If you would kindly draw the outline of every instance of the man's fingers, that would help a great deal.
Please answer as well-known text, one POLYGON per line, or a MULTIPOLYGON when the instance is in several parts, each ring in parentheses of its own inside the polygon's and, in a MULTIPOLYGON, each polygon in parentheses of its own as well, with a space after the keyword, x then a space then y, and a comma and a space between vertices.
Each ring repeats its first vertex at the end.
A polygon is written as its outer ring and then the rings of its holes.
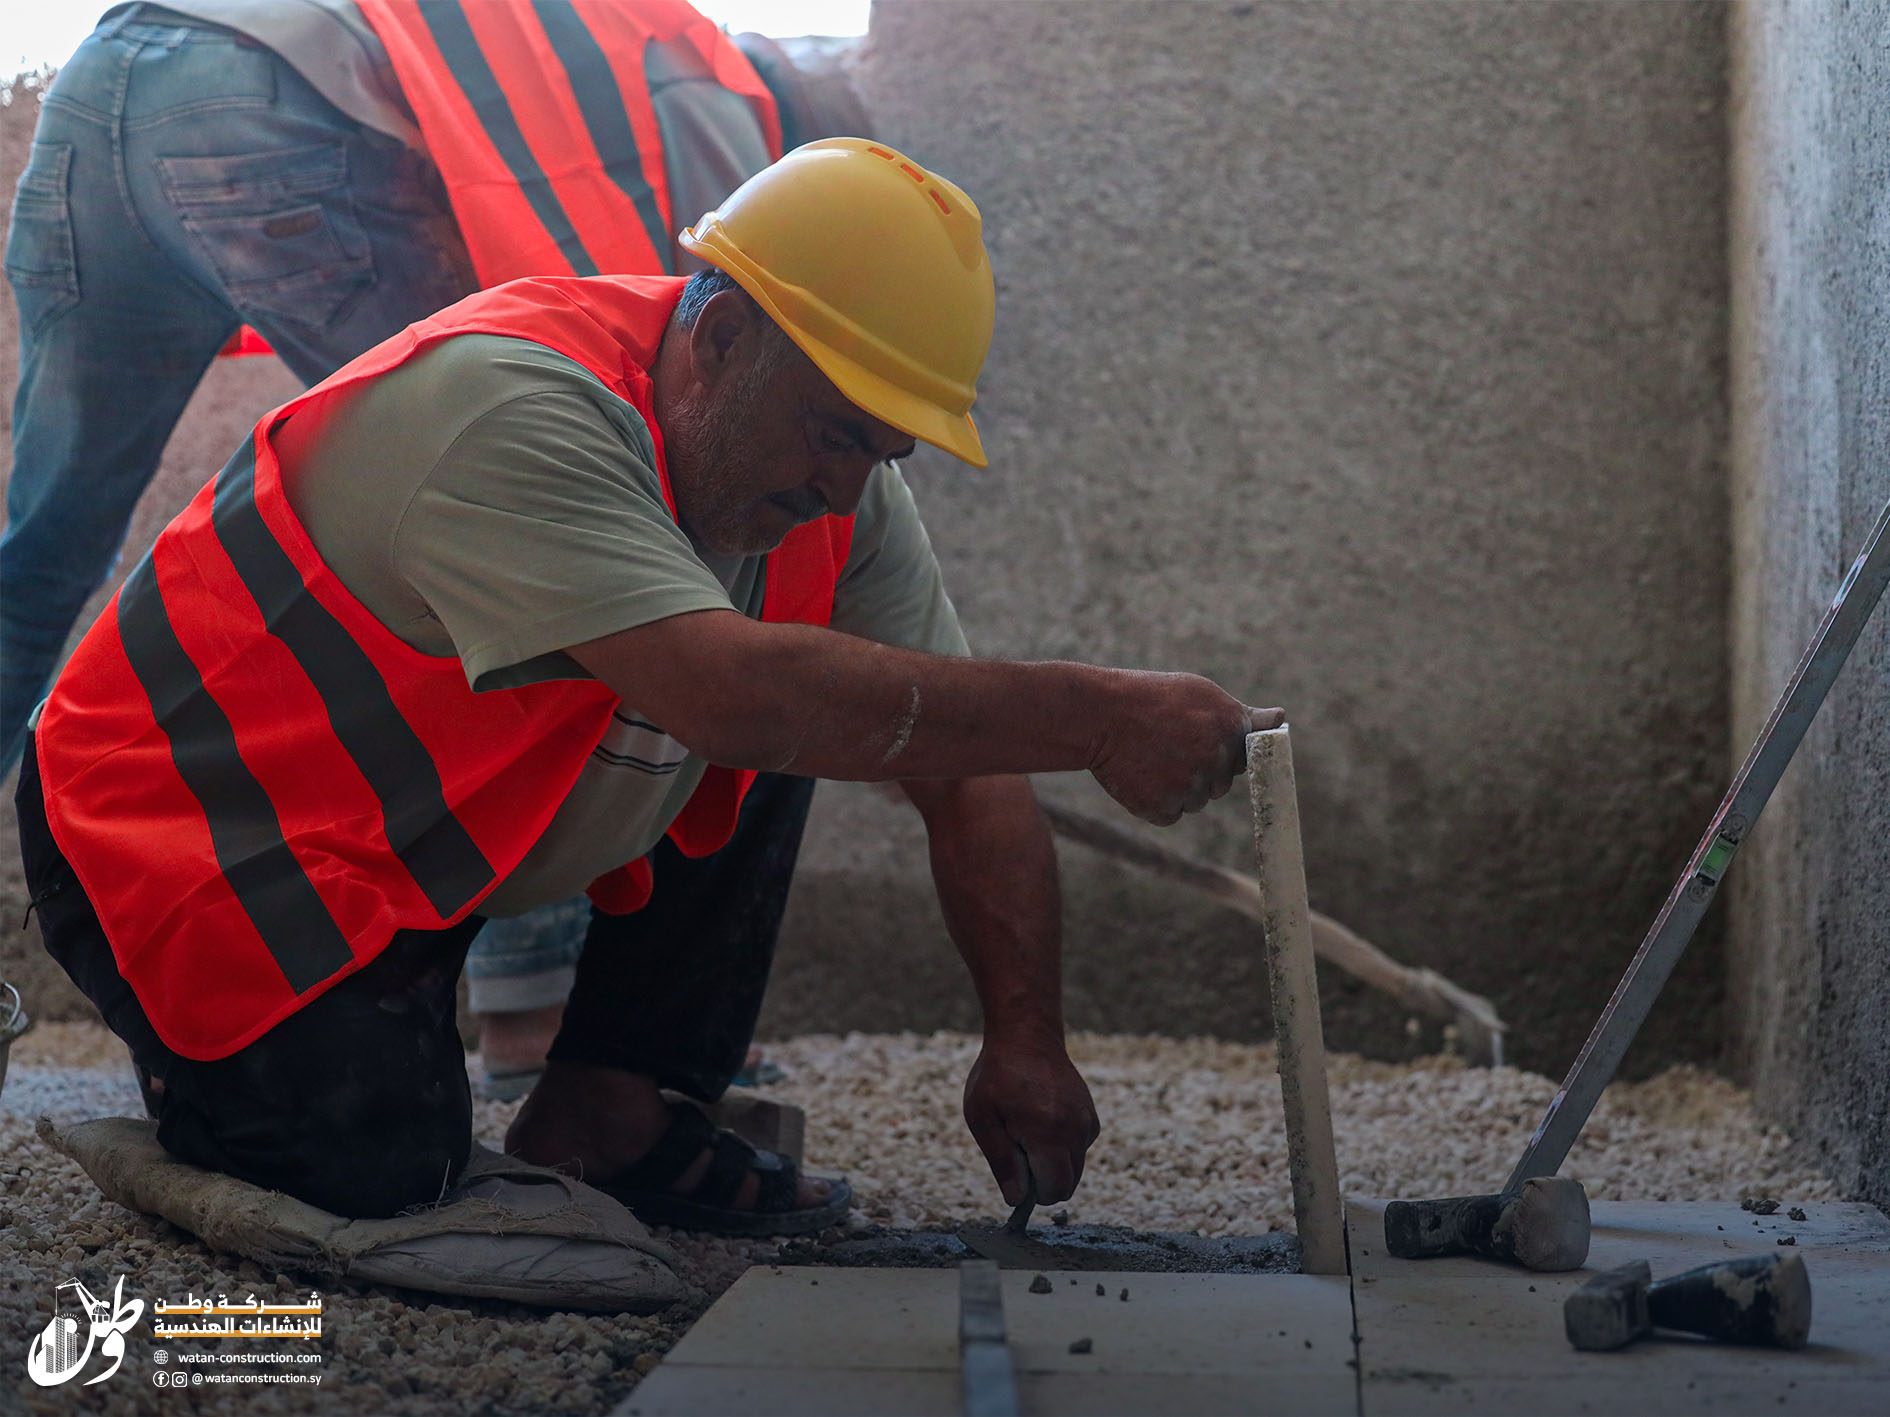
POLYGON ((1248 713, 1252 731, 1266 731, 1279 728, 1286 723, 1285 711, 1281 708, 1258 708, 1248 707, 1248 713))
POLYGON ((1026 1179, 1023 1154, 1002 1125, 995 1121, 974 1121, 968 1118, 975 1143, 985 1157, 1006 1203, 1013 1206, 1022 1203, 1026 1190, 1026 1179))
POLYGON ((1079 1172, 1067 1149, 1060 1147, 1032 1148, 1029 1153, 1031 1170, 1036 1182, 1038 1199, 1041 1203, 1050 1204, 1067 1200, 1074 1192, 1079 1172))

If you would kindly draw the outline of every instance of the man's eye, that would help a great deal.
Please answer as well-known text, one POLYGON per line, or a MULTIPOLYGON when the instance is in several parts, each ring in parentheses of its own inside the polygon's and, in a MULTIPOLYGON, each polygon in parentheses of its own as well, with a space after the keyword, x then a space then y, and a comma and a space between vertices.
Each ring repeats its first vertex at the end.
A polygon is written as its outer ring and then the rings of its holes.
POLYGON ((850 440, 829 431, 823 431, 820 436, 820 442, 823 449, 830 452, 846 452, 851 450, 853 445, 850 440))

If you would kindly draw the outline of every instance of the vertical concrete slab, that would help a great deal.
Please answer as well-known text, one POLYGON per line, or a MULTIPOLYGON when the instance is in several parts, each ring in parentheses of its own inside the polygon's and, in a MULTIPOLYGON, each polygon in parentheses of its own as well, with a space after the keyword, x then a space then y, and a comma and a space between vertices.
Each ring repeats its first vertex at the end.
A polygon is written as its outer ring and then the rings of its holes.
POLYGON ((1263 932, 1277 1042, 1278 1068, 1282 1090, 1296 1221, 1304 1271, 1312 1275, 1346 1273, 1344 1223, 1332 1123, 1315 961, 1312 946, 1298 802, 1288 727, 1250 734, 1247 745, 1255 845, 1264 910, 1263 932))
MULTIPOLYGON (((1734 567, 1731 755, 1741 753, 1760 726, 1890 490, 1890 110, 1890 7, 1749 0, 1732 8, 1731 454, 1734 567)), ((1767 1115, 1820 1147, 1825 1166, 1844 1191, 1887 1204, 1890 1200, 1890 887, 1882 845, 1890 833, 1890 738, 1883 733, 1890 668, 1890 614, 1880 607, 1730 874, 1729 1043, 1767 1115)))

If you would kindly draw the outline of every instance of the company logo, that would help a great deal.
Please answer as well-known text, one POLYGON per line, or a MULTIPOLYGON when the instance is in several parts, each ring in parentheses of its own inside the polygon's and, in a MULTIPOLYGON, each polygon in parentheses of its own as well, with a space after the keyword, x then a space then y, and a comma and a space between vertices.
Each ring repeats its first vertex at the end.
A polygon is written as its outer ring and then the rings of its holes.
POLYGON ((117 1372, 125 1356, 125 1335, 138 1321, 144 1311, 144 1301, 123 1299, 124 1276, 118 1277, 111 1302, 95 1298, 77 1279, 69 1279, 55 1288, 55 1315, 30 1345, 27 1358, 28 1376, 40 1387, 60 1386, 79 1374, 92 1359, 95 1344, 101 1357, 110 1360, 110 1366, 85 1381, 87 1386, 102 1382, 117 1372), (60 1290, 74 1289, 88 1325, 82 1348, 79 1341, 80 1322, 76 1317, 58 1312, 60 1290))
MULTIPOLYGON (((160 1339, 217 1339, 241 1337, 316 1340, 322 1336, 323 1300, 318 1292, 311 1292, 306 1300, 277 1305, 261 1301, 251 1292, 242 1303, 232 1303, 226 1295, 198 1299, 193 1292, 183 1302, 155 1302, 155 1336, 160 1339)), ((157 1361, 165 1361, 161 1351, 157 1361)))

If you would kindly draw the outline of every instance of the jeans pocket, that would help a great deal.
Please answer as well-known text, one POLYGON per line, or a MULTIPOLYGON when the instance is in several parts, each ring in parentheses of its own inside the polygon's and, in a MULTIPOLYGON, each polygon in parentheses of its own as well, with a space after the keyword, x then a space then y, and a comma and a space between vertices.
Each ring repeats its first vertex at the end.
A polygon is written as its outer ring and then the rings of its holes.
POLYGON ((169 157, 157 162, 163 189, 198 251, 220 279, 230 302, 243 314, 320 330, 334 321, 357 295, 374 284, 375 266, 350 193, 346 150, 342 144, 324 144, 290 150, 219 157, 169 157))
POLYGON ((34 141, 28 163, 19 180, 12 205, 3 266, 18 302, 23 331, 35 332, 79 301, 79 287, 68 193, 73 145, 34 141))

